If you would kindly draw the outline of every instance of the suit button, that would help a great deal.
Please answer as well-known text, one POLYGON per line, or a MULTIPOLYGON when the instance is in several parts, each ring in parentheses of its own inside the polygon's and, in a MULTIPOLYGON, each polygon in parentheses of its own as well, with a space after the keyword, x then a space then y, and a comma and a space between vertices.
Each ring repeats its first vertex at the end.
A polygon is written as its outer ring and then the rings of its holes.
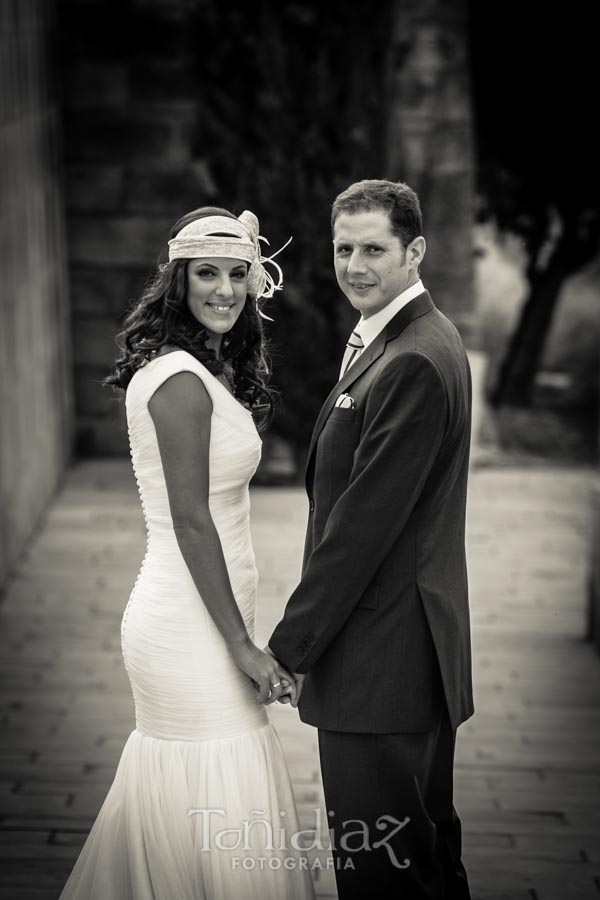
POLYGON ((309 505, 309 510, 311 513, 314 512, 315 506, 315 504, 313 500, 310 500, 309 505))

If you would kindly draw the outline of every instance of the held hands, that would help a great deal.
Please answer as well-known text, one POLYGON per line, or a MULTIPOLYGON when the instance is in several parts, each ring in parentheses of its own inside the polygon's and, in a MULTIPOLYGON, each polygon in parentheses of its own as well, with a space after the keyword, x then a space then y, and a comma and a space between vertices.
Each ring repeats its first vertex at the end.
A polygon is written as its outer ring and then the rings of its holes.
POLYGON ((282 674, 281 681, 283 690, 278 699, 281 703, 285 704, 289 703, 295 708, 297 707, 301 694, 305 676, 299 673, 294 673, 292 677, 278 661, 268 645, 264 649, 275 661, 279 667, 282 674))
POLYGON ((287 698, 280 701, 285 703, 290 702, 295 706, 298 699, 295 680, 270 652, 261 651, 248 637, 230 648, 235 661, 239 668, 252 680, 258 692, 256 702, 268 705, 283 697, 287 698))
POLYGON ((293 708, 297 708, 301 693, 305 677, 305 675, 298 673, 294 673, 291 684, 287 681, 285 677, 282 677, 282 685, 284 685, 284 689, 281 696, 278 699, 280 703, 285 704, 290 703, 293 708))

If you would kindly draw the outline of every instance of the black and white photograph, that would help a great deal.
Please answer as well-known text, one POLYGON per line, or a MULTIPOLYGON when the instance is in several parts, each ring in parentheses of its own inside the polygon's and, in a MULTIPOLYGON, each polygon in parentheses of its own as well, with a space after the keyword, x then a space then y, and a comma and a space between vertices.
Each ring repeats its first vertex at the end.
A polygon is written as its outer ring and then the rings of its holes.
POLYGON ((600 140, 596 126, 597 34, 590 4, 549 5, 473 0, 277 0, 0 0, 0 897, 4 900, 599 900, 600 880, 600 140))

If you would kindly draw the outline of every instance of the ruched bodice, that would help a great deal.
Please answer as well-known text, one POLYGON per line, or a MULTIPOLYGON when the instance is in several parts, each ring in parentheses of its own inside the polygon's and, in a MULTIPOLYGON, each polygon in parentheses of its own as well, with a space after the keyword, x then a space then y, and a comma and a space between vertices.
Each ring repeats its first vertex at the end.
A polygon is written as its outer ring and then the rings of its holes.
MULTIPOLYGON (((159 556, 163 549, 170 549, 176 543, 154 425, 147 406, 155 391, 170 377, 178 372, 191 371, 199 377, 209 393, 213 406, 209 458, 209 507, 219 535, 230 574, 235 576, 236 582, 253 590, 256 586, 256 571, 249 530, 250 503, 248 485, 260 461, 261 443, 251 415, 203 365, 185 351, 174 351, 151 361, 134 375, 127 392, 126 403, 132 462, 146 522, 149 554, 159 556)), ((182 558, 181 569, 187 571, 182 558)))
POLYGON ((157 438, 148 405, 153 394, 169 377, 186 370, 198 376, 212 400, 209 458, 209 508, 219 536, 233 593, 251 638, 254 634, 254 606, 258 579, 251 540, 249 482, 260 460, 261 442, 250 414, 192 354, 177 350, 150 361, 133 376, 125 397, 132 462, 146 522, 147 550, 121 622, 122 651, 135 702, 136 727, 126 743, 114 781, 60 900, 265 900, 311 900, 315 894, 302 852, 273 850, 256 842, 242 854, 214 846, 219 830, 240 828, 261 810, 273 828, 291 834, 299 829, 292 789, 280 742, 263 705, 257 703, 255 686, 236 665, 189 572, 175 536, 157 438), (239 858, 263 858, 263 864, 249 868, 239 858), (269 857, 277 857, 277 867, 263 865, 269 857), (220 810, 208 818, 201 810, 220 810))

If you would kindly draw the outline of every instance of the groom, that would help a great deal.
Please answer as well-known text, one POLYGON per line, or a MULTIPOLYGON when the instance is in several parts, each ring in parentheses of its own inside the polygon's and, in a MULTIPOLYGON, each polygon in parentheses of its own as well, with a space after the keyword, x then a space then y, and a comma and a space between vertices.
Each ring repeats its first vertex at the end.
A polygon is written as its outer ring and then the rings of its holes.
POLYGON ((309 513, 302 578, 270 640, 268 649, 298 678, 300 718, 318 728, 320 756, 340 900, 384 900, 388 898, 466 900, 470 895, 461 857, 461 826, 453 806, 453 757, 457 726, 473 714, 468 596, 464 538, 470 430, 471 386, 468 362, 458 331, 435 306, 420 279, 419 268, 426 250, 418 196, 405 184, 369 179, 352 185, 335 199, 332 212, 335 271, 340 288, 361 317, 348 342, 339 379, 318 415, 309 451, 306 479, 309 513))

